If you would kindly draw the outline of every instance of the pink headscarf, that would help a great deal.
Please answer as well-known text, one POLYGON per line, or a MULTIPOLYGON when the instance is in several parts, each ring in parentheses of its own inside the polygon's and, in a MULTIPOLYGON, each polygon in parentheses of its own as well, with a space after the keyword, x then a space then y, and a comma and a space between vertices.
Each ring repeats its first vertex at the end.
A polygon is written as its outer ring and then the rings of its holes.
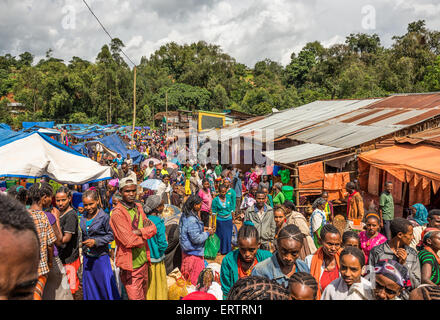
POLYGON ((113 179, 109 181, 109 185, 113 187, 118 187, 119 180, 117 179, 113 179))

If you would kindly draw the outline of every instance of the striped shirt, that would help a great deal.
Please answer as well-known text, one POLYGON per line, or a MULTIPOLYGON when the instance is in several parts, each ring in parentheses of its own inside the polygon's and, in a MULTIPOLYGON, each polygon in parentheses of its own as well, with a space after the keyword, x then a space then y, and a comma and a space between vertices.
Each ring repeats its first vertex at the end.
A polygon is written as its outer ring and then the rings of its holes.
POLYGON ((39 237, 40 245, 40 260, 39 264, 38 271, 39 276, 49 273, 48 256, 48 246, 49 246, 55 243, 56 239, 54 232, 50 223, 46 215, 43 211, 29 210, 29 212, 34 221, 35 226, 39 237))
POLYGON ((435 256, 430 252, 426 250, 421 250, 418 254, 419 259, 422 266, 427 263, 431 265, 432 269, 431 272, 431 276, 430 280, 437 285, 439 285, 440 283, 440 266, 435 256))

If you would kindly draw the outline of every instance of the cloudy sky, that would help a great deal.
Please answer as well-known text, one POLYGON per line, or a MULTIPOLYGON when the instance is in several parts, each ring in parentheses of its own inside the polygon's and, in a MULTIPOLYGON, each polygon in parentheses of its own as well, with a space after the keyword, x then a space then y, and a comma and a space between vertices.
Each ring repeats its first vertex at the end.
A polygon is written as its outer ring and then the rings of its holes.
MULTIPOLYGON (((289 63, 291 52, 298 52, 307 42, 319 40, 326 46, 343 42, 348 34, 359 32, 379 34, 383 45, 390 46, 392 36, 404 34, 408 23, 420 19, 425 19, 429 29, 440 30, 440 3, 435 0, 238 0, 86 0, 92 9, 113 37, 119 37, 126 45, 126 52, 137 65, 142 56, 149 56, 163 44, 173 41, 182 44, 201 40, 220 45, 225 52, 233 56, 237 61, 253 67, 256 62, 268 58, 283 64, 289 63)), ((0 56, 9 53, 15 56, 27 50, 36 56, 36 61, 43 57, 49 48, 53 48, 53 56, 68 61, 75 55, 93 62, 100 49, 109 39, 81 0, 0 0, 0 10, 3 14, 0 20, 0 56)))

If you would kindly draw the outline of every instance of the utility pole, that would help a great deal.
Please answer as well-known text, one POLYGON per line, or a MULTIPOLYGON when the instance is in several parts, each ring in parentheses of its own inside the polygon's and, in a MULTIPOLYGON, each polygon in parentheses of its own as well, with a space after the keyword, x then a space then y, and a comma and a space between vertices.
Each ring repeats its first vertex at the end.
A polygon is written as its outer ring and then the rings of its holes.
POLYGON ((136 122, 136 66, 134 66, 134 81, 133 98, 133 123, 132 132, 131 143, 131 147, 133 146, 134 142, 135 120, 136 122))
POLYGON ((111 90, 110 88, 110 93, 109 100, 110 104, 109 117, 109 124, 113 123, 112 122, 112 115, 111 100, 111 90))
POLYGON ((168 138, 168 106, 167 97, 168 89, 165 94, 166 102, 166 135, 168 138))

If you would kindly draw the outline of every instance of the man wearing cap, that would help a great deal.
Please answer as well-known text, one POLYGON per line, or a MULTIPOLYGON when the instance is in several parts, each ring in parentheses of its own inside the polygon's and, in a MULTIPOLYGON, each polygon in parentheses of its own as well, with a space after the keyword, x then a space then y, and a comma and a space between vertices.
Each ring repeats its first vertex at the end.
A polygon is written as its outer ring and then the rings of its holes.
POLYGON ((156 234, 157 230, 154 224, 146 216, 141 205, 135 202, 137 186, 136 180, 129 177, 119 180, 119 188, 122 198, 113 210, 111 215, 110 222, 111 227, 114 233, 115 241, 118 248, 116 256, 116 265, 121 269, 120 274, 121 282, 124 284, 129 300, 145 300, 148 287, 148 267, 150 263, 150 251, 147 240, 151 238, 156 234))

